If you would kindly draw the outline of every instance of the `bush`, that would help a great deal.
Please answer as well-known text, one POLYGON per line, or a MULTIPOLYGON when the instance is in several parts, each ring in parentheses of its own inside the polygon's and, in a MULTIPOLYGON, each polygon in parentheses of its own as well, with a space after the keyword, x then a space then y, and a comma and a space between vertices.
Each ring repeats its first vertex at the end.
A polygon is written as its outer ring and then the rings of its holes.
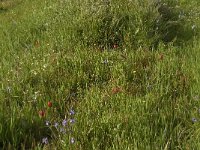
POLYGON ((165 44, 172 42, 176 45, 180 45, 185 42, 191 39, 195 34, 194 30, 193 29, 189 23, 191 21, 189 13, 190 14, 189 10, 185 9, 182 4, 175 1, 167 0, 169 1, 162 1, 155 3, 155 7, 156 7, 158 12, 157 16, 154 20, 150 29, 149 33, 149 37, 155 37, 152 43, 153 48, 157 48, 158 44, 162 41, 165 44))

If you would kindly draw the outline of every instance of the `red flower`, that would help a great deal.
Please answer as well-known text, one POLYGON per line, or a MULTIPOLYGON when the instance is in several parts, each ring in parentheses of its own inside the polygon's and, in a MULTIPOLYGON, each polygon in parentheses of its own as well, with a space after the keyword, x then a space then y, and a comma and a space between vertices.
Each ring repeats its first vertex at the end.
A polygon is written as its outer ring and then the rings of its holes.
POLYGON ((49 101, 48 103, 48 107, 52 107, 52 102, 49 101))
POLYGON ((112 94, 116 94, 123 91, 122 90, 120 87, 115 87, 113 88, 112 89, 112 94))
POLYGON ((40 117, 44 117, 45 115, 45 111, 44 110, 40 110, 39 113, 39 114, 40 117))

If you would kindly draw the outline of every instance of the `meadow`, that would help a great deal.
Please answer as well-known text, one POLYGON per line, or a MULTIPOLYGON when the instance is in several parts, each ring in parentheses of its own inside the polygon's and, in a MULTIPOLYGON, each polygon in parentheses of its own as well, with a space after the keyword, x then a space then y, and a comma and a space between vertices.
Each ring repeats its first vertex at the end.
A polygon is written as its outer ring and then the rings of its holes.
POLYGON ((38 150, 46 149, 69 150, 200 150, 200 43, 200 0, 194 0, 59 0, 0 0, 0 149, 11 150, 31 149, 38 150))

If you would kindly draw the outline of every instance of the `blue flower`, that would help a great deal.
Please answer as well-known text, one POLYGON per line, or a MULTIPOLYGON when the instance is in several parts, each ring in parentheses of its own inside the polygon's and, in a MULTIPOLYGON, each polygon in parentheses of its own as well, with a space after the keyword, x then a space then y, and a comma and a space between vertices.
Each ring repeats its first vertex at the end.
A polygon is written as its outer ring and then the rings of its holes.
POLYGON ((67 125, 67 120, 65 118, 62 122, 62 125, 65 126, 67 125))
POLYGON ((75 123, 75 119, 70 119, 69 122, 71 123, 75 123))
POLYGON ((60 130, 60 132, 64 134, 65 132, 66 134, 66 129, 61 127, 60 130))
POLYGON ((46 137, 42 139, 42 143, 44 144, 48 144, 48 138, 46 137))
POLYGON ((55 122, 54 126, 56 129, 59 125, 59 123, 57 122, 55 122))
POLYGON ((70 111, 70 115, 74 115, 75 113, 75 111, 71 109, 70 111))

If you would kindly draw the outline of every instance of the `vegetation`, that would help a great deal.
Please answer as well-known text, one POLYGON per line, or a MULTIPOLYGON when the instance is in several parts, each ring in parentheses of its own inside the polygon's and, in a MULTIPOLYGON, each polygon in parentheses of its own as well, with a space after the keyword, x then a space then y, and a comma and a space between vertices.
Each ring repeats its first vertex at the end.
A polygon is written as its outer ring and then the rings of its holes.
POLYGON ((200 23, 199 0, 181 0, 177 1, 171 0, 81 0, 50 0, 46 1, 36 0, 0 0, 0 7, 0 113, 0 149, 76 149, 80 150, 97 149, 114 149, 118 150, 131 149, 137 150, 172 149, 198 150, 200 146, 200 90, 200 64, 200 50, 199 27, 200 23))

